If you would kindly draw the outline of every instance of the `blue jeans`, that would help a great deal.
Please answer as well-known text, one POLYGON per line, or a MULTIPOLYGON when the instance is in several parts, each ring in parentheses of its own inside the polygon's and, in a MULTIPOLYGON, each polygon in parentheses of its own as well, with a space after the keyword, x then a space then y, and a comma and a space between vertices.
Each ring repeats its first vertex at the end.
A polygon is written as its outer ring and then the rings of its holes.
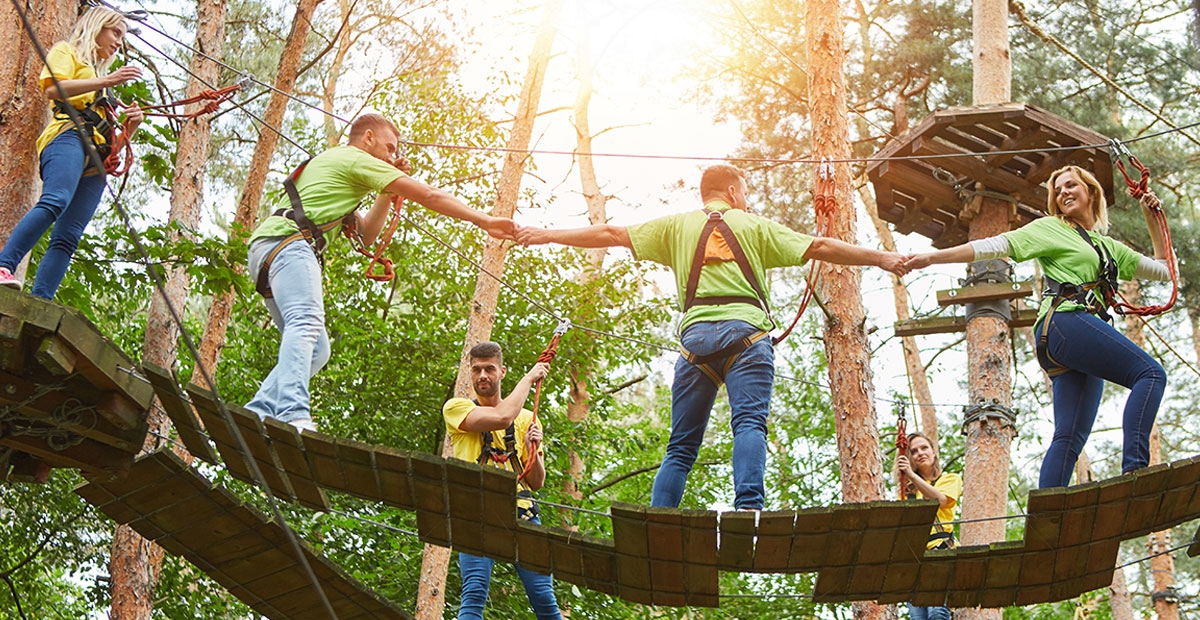
MULTIPOLYGON (((725 383, 730 404, 733 439, 732 461, 735 496, 734 507, 738 509, 762 509, 764 502, 764 479, 767 421, 774 377, 773 346, 769 337, 757 341, 739 354, 725 373, 725 383)), ((651 506, 679 507, 687 478, 697 458, 715 399, 720 386, 699 368, 680 356, 676 363, 672 392, 671 433, 665 457, 654 479, 651 506)), ((743 320, 693 323, 682 334, 681 345, 695 355, 706 355, 716 352, 761 330, 743 320)), ((722 368, 729 361, 726 357, 710 365, 722 368)))
MULTIPOLYGON (((483 612, 489 592, 492 569, 495 561, 491 559, 459 552, 459 563, 462 583, 461 602, 458 616, 458 620, 482 620, 483 612)), ((531 606, 538 620, 561 620, 561 616, 554 593, 552 577, 523 569, 519 565, 513 564, 522 582, 531 606)), ((540 523, 535 517, 529 520, 534 523, 540 523)))
POLYGON ((950 611, 947 607, 942 606, 936 607, 919 607, 908 603, 909 620, 950 620, 951 616, 950 611))
MULTIPOLYGON (((269 313, 281 333, 281 338, 277 363, 246 408, 263 417, 272 417, 288 422, 311 419, 309 381, 330 359, 330 344, 325 325, 321 268, 310 246, 301 239, 286 245, 272 260, 269 271, 269 279, 274 297, 265 299, 269 313)), ((252 243, 249 250, 250 278, 255 279, 262 264, 281 238, 265 238, 252 243)))
POLYGON ((1039 480, 1039 488, 1067 486, 1077 459, 1092 429, 1106 380, 1130 388, 1123 414, 1123 474, 1149 465, 1149 436, 1165 389, 1166 373, 1159 363, 1105 321, 1083 311, 1055 312, 1047 329, 1049 355, 1058 363, 1070 369, 1053 377, 1054 436, 1044 458, 1039 480))
POLYGON ((38 266, 32 293, 36 297, 52 299, 60 285, 83 232, 94 215, 106 184, 105 173, 82 176, 88 160, 77 132, 70 129, 55 137, 45 148, 40 156, 40 171, 43 184, 41 196, 31 210, 24 216, 13 230, 0 255, 0 265, 12 271, 37 243, 45 232, 53 226, 47 249, 38 266))

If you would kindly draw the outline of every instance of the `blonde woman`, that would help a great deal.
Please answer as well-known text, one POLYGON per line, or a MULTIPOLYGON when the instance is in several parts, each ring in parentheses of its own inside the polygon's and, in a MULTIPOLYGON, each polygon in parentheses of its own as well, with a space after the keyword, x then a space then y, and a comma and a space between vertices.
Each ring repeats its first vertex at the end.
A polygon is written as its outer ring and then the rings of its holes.
MULTIPOLYGON (((14 229, 0 254, 0 285, 20 288, 22 283, 12 272, 47 230, 52 229, 49 245, 39 265, 31 294, 48 300, 54 297, 85 228, 93 217, 106 184, 106 172, 92 164, 64 106, 71 105, 86 125, 84 131, 99 148, 107 147, 112 134, 97 109, 97 100, 110 87, 138 79, 142 72, 136 67, 124 66, 109 74, 110 61, 123 43, 128 26, 121 14, 106 8, 92 7, 76 21, 68 40, 56 43, 48 53, 47 64, 40 75, 40 84, 54 111, 53 119, 36 142, 43 188, 40 198, 14 229), (67 102, 61 101, 60 87, 67 97, 67 102)), ((126 109, 129 131, 135 129, 144 116, 134 104, 126 109)))
MULTIPOLYGON (((927 549, 952 548, 956 546, 951 525, 963 486, 961 475, 942 471, 939 456, 928 437, 917 431, 908 435, 908 453, 898 455, 895 464, 906 497, 912 499, 921 498, 936 499, 939 503, 936 519, 927 542, 927 549)), ((951 616, 948 607, 920 607, 908 604, 910 620, 949 620, 951 616)))
POLYGON ((1048 280, 1035 327, 1040 364, 1052 378, 1055 431, 1040 471, 1039 488, 1066 486, 1095 421, 1105 380, 1130 388, 1123 415, 1124 438, 1122 472, 1129 472, 1149 465, 1149 435, 1165 389, 1166 373, 1158 362, 1109 324, 1104 290, 1114 291, 1118 280, 1140 279, 1169 280, 1163 234, 1151 217, 1160 200, 1150 191, 1140 198, 1156 257, 1152 260, 1106 235, 1109 220, 1103 189, 1093 174, 1074 165, 1055 170, 1049 180, 1048 217, 1040 218, 1016 230, 955 247, 910 257, 906 265, 914 270, 936 263, 964 262, 1009 257, 1016 261, 1037 260, 1048 280))

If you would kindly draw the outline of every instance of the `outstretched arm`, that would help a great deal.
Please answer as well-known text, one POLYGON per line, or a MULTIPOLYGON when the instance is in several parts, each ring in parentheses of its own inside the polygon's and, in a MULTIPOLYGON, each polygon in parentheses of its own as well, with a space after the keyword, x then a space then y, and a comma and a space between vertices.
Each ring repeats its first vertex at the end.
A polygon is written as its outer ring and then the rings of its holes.
POLYGON ((518 242, 526 246, 553 243, 583 248, 596 248, 621 246, 631 248, 631 242, 626 228, 621 226, 602 224, 574 229, 547 229, 519 226, 516 237, 518 242))
POLYGON ((492 236, 507 240, 515 240, 516 225, 509 218, 496 218, 474 209, 452 195, 404 175, 388 185, 385 191, 416 202, 438 213, 472 223, 488 232, 492 236))
POLYGON ((969 243, 965 243, 958 246, 911 256, 906 259, 906 266, 911 270, 926 268, 932 264, 963 263, 975 260, 976 254, 974 247, 969 243))
POLYGON ((906 265, 904 256, 893 252, 886 252, 850 244, 834 239, 826 237, 816 237, 812 242, 804 256, 808 259, 846 265, 864 265, 875 266, 898 275, 905 275, 909 269, 906 265))

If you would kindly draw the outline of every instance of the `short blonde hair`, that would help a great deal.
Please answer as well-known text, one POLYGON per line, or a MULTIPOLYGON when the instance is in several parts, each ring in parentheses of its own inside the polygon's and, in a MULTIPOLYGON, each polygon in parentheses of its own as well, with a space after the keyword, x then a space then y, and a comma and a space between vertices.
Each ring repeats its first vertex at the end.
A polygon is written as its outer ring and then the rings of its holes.
POLYGON ((108 73, 108 62, 103 66, 99 66, 100 58, 97 57, 97 49, 96 40, 101 31, 105 28, 116 28, 126 24, 123 15, 113 10, 103 7, 91 7, 78 19, 72 29, 67 42, 73 46, 83 61, 92 66, 99 77, 108 73))
POLYGON ((1047 211, 1050 215, 1064 219, 1058 207, 1055 186, 1056 179, 1067 173, 1072 173, 1087 187, 1091 202, 1091 209, 1097 223, 1097 232, 1106 233, 1109 225, 1109 220, 1107 210, 1107 202, 1104 190, 1097 178, 1090 172, 1076 165, 1067 165, 1053 172, 1047 182, 1049 191, 1048 196, 1047 211))

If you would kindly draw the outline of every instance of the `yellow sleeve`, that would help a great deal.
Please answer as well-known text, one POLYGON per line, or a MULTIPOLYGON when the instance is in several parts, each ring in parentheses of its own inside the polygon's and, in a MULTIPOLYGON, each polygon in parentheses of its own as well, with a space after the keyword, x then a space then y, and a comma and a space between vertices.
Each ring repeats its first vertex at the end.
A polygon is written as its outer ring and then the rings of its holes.
POLYGON ((463 398, 453 398, 445 403, 443 407, 443 415, 448 431, 452 433, 462 433, 467 431, 461 430, 461 425, 469 413, 476 407, 475 403, 470 400, 463 398))
POLYGON ((934 488, 949 499, 950 503, 947 508, 952 509, 957 504, 962 492, 963 484, 962 478, 960 474, 946 472, 935 481, 934 488))

